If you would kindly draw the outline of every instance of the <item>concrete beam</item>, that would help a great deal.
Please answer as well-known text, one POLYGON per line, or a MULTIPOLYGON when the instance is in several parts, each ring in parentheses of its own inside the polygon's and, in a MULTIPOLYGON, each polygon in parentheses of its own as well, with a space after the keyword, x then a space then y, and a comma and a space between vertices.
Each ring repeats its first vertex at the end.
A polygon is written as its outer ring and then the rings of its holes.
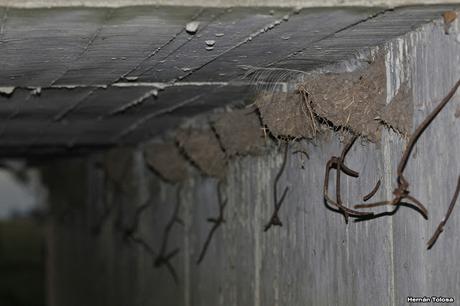
POLYGON ((1 23, 0 40, 0 113, 3 119, 0 125, 0 144, 2 154, 49 152, 49 148, 72 149, 102 147, 123 144, 135 144, 162 135, 196 116, 205 116, 214 111, 221 111, 228 106, 242 105, 251 101, 256 89, 278 86, 291 90, 299 84, 299 76, 321 74, 327 71, 348 72, 366 63, 370 55, 382 46, 432 22, 449 43, 458 41, 456 27, 458 19, 452 22, 450 34, 445 36, 445 24, 441 14, 459 7, 455 5, 406 7, 390 10, 382 8, 311 8, 307 9, 279 8, 272 10, 265 8, 218 8, 176 7, 76 8, 34 9, 0 8, 1 23), (186 33, 186 25, 192 21, 200 21, 200 26, 195 34, 186 33), (245 78, 248 71, 270 71, 270 73, 257 73, 245 78), (212 40, 212 49, 205 43, 212 40))
POLYGON ((128 6, 160 5, 189 6, 216 7, 234 7, 238 6, 251 7, 323 7, 346 6, 375 6, 394 7, 408 5, 458 3, 457 0, 381 0, 374 1, 372 0, 290 0, 283 1, 271 0, 26 0, 22 1, 8 0, 0 0, 0 6, 5 6, 17 8, 33 8, 56 7, 110 7, 114 8, 128 6))
MULTIPOLYGON (((428 251, 426 243, 445 214, 459 174, 460 92, 458 92, 419 139, 404 173, 410 184, 410 193, 428 207, 428 221, 416 210, 402 205, 395 213, 380 206, 378 218, 345 224, 343 216, 327 208, 323 196, 325 166, 330 156, 339 156, 344 144, 336 130, 328 126, 312 141, 290 139, 289 146, 277 146, 263 135, 270 132, 270 121, 296 123, 296 108, 308 120, 308 110, 297 104, 297 108, 277 105, 278 115, 288 108, 283 117, 261 111, 266 127, 259 122, 245 123, 234 111, 229 119, 213 121, 206 117, 196 118, 178 135, 170 135, 166 145, 142 144, 133 149, 113 150, 77 160, 62 160, 43 170, 53 207, 50 231, 50 305, 113 305, 168 305, 181 306, 210 305, 404 305, 408 296, 439 296, 459 298, 458 268, 460 248, 460 209, 456 207, 435 247, 428 251), (196 264, 213 224, 207 221, 220 215, 219 189, 227 204, 224 211, 225 223, 215 231, 203 262, 196 264), (287 186, 289 191, 278 213, 283 226, 263 231, 274 209, 276 187, 279 195, 287 186), (266 151, 248 155, 251 134, 267 142, 266 151), (306 150, 308 157, 293 153, 299 150, 306 150), (208 166, 218 165, 219 171, 209 171, 208 166), (233 144, 240 139, 245 141, 242 146, 233 144), (173 177, 160 172, 180 173, 173 177)), ((293 64, 304 78, 291 78, 287 87, 289 102, 302 102, 299 86, 324 86, 312 94, 314 112, 327 118, 322 123, 345 124, 352 119, 360 129, 361 118, 368 116, 375 121, 374 106, 385 107, 397 101, 412 111, 403 116, 411 125, 403 125, 398 132, 384 128, 375 143, 357 141, 347 155, 346 164, 360 173, 359 178, 342 177, 342 197, 347 206, 360 202, 380 178, 382 184, 373 201, 389 200, 396 185, 396 168, 405 144, 404 131, 409 134, 436 106, 460 77, 460 22, 454 20, 446 33, 445 23, 440 16, 446 7, 398 9, 354 24, 313 42, 308 41, 302 51, 280 58, 273 67, 293 70, 293 64), (355 51, 373 54, 376 60, 369 63, 355 51), (332 67, 343 72, 337 75, 320 73, 332 67), (315 100, 325 102, 315 109, 315 100), (361 70, 346 71, 359 65, 361 70)), ((259 51, 285 52, 263 33, 260 40, 242 46, 241 55, 248 55, 254 61, 274 58, 261 56, 259 51)), ((139 114, 154 113, 182 94, 189 98, 185 88, 178 87, 164 93, 170 98, 141 108, 139 114)), ((170 122, 171 117, 156 117, 142 128, 132 130, 131 139, 146 139, 156 125, 170 122)), ((95 99, 122 106, 129 93, 143 98, 151 88, 135 89, 130 93, 109 87, 116 99, 95 99)), ((215 60, 207 72, 198 71, 195 78, 217 78, 215 60)), ((94 112, 90 103, 68 116, 83 117, 94 112)), ((62 102, 71 106, 88 89, 84 87, 62 102)), ((186 114, 205 106, 206 102, 186 107, 186 114)), ((388 108, 394 111, 386 120, 398 119, 398 108, 388 108)), ((136 109, 129 109, 130 119, 139 120, 136 109)), ((228 62, 235 58, 237 50, 226 52, 228 62)), ((217 95, 209 101, 222 101, 227 95, 217 95)), ((330 177, 330 185, 334 191, 334 177, 330 177)), ((296 42, 305 42, 307 34, 296 42)))

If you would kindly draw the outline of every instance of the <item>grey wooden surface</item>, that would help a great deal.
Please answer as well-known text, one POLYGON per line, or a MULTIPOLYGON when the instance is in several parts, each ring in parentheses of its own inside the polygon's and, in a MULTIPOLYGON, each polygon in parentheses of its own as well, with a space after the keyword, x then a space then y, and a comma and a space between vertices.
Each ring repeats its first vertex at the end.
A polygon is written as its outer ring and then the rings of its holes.
MULTIPOLYGON (((124 239, 119 226, 126 227, 133 222, 136 209, 151 197, 151 205, 141 215, 137 234, 156 252, 161 248, 163 230, 170 219, 176 200, 177 186, 161 182, 147 167, 140 150, 96 155, 86 159, 58 161, 44 171, 54 209, 53 220, 49 230, 51 305, 261 305, 404 305, 408 296, 441 295, 454 297, 458 305, 460 287, 459 254, 460 212, 457 207, 434 248, 427 252, 426 243, 445 213, 460 171, 459 145, 460 121, 453 115, 460 105, 459 92, 420 139, 408 165, 407 172, 411 192, 429 208, 429 221, 412 209, 401 207, 396 214, 368 221, 345 224, 342 216, 327 209, 322 198, 325 162, 332 155, 338 155, 343 147, 338 135, 323 137, 311 143, 302 142, 311 159, 301 162, 300 156, 289 153, 287 167, 279 182, 280 190, 288 185, 290 190, 280 211, 283 227, 274 227, 264 234, 263 229, 273 210, 273 181, 282 161, 282 150, 274 148, 264 156, 239 158, 231 161, 222 191, 228 202, 225 212, 226 222, 217 230, 204 260, 198 267, 196 261, 211 224, 205 220, 218 215, 217 180, 195 174, 181 186, 179 216, 184 225, 176 223, 171 232, 168 249, 180 248, 179 254, 171 261, 178 274, 177 285, 165 267, 153 268, 153 256, 139 245, 124 239), (112 208, 98 235, 93 232, 108 206, 112 208)), ((442 23, 433 22, 385 45, 388 100, 406 80, 411 84, 414 98, 414 124, 420 122, 446 93, 460 76, 460 44, 454 35, 444 35, 442 23)), ((382 178, 382 187, 375 200, 389 198, 395 186, 396 167, 405 142, 391 131, 386 131, 380 144, 356 143, 347 157, 347 164, 360 172, 360 179, 343 179, 343 197, 353 204, 371 190, 377 179, 382 178)), ((459 33, 457 21, 452 33, 459 33)))

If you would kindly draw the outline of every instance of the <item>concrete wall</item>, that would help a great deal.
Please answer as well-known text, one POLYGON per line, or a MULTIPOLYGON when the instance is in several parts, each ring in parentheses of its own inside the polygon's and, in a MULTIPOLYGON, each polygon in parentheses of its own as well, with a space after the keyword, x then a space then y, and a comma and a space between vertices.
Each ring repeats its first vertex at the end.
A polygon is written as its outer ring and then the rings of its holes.
MULTIPOLYGON (((194 170, 191 178, 180 184, 165 183, 152 172, 146 164, 141 147, 131 150, 122 149, 85 158, 58 161, 44 169, 45 183, 49 186, 53 215, 49 233, 50 305, 365 305, 401 305, 406 303, 407 296, 439 295, 460 299, 459 251, 460 214, 457 207, 433 250, 426 251, 426 243, 445 213, 460 173, 459 144, 460 120, 455 115, 460 106, 460 92, 455 97, 423 135, 410 159, 406 173, 412 193, 426 205, 429 211, 429 221, 413 210, 403 206, 396 214, 368 221, 345 224, 342 216, 327 209, 324 204, 322 193, 325 165, 330 156, 339 154, 343 146, 338 135, 323 136, 314 141, 297 143, 305 148, 311 159, 301 161, 300 155, 293 155, 294 145, 290 146, 286 168, 279 181, 279 188, 290 188, 279 214, 284 226, 262 231, 273 210, 273 182, 282 162, 282 149, 273 147, 264 155, 230 159, 222 190, 228 201, 225 211, 225 222, 215 233, 205 258, 199 266, 195 263, 212 224, 206 218, 218 216, 217 179, 203 176, 194 170), (173 223, 164 253, 180 248, 178 254, 170 260, 177 275, 177 283, 167 266, 154 266, 154 260, 162 248, 165 229, 177 205, 179 222, 173 223), (125 234, 136 222, 136 215, 139 221, 134 241, 125 234)), ((388 101, 405 81, 409 82, 412 92, 415 124, 419 123, 448 91, 460 76, 460 45, 454 34, 445 35, 441 26, 431 23, 385 45, 388 101)), ((356 202, 373 187, 377 179, 382 178, 382 187, 374 198, 378 200, 390 198, 395 185, 396 169, 405 141, 391 131, 385 131, 380 144, 356 143, 347 157, 347 164, 361 173, 360 179, 343 179, 342 194, 350 202, 356 202)), ((458 22, 452 31, 458 34, 458 22)))

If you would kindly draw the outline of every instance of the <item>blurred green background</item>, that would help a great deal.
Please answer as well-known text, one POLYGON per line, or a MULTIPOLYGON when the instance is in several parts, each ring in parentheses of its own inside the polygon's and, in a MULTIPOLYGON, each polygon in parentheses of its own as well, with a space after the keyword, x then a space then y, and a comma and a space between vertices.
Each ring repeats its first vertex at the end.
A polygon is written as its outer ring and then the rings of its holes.
POLYGON ((40 179, 36 172, 25 170, 24 163, 5 163, 1 160, 0 175, 0 306, 45 306, 46 294, 45 254, 46 250, 44 221, 37 217, 37 213, 43 208, 44 198, 41 189, 40 179))
POLYGON ((29 218, 20 218, 0 221, 0 305, 5 306, 45 306, 45 246, 44 231, 41 225, 29 218))

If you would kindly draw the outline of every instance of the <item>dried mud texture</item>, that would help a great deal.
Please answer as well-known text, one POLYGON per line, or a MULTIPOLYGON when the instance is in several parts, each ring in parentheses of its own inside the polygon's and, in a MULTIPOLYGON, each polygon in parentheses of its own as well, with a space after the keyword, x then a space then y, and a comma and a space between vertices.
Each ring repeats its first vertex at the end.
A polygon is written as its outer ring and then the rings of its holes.
POLYGON ((449 34, 449 30, 452 23, 457 17, 457 13, 454 11, 447 11, 442 14, 444 22, 444 28, 445 34, 449 34))
POLYGON ((412 94, 411 90, 407 83, 403 83, 399 89, 396 95, 388 105, 384 107, 381 113, 380 120, 386 125, 390 127, 399 133, 406 137, 409 136, 412 130, 413 113, 412 94))
POLYGON ((214 122, 213 126, 220 139, 222 145, 228 156, 243 155, 254 154, 252 155, 262 154, 265 143, 265 138, 258 114, 254 110, 248 109, 242 109, 223 114, 214 122))
POLYGON ((180 153, 178 147, 173 143, 156 143, 147 145, 144 150, 144 155, 147 165, 163 179, 172 183, 183 181, 188 177, 187 168, 187 163, 180 153))
POLYGON ((227 163, 226 162, 226 157, 220 146, 219 142, 212 130, 190 130, 180 130, 177 134, 177 140, 180 146, 188 157, 204 174, 222 179, 225 175, 227 163))
POLYGON ((365 68, 350 73, 316 75, 306 78, 303 83, 299 87, 305 89, 314 111, 319 116, 326 119, 335 126, 348 128, 374 142, 378 142, 380 138, 379 122, 375 119, 379 114, 381 109, 385 108, 386 96, 386 70, 383 56, 379 56, 365 68))
POLYGON ((109 151, 105 159, 104 166, 105 164, 105 170, 110 181, 114 183, 119 187, 123 189, 132 188, 135 184, 132 179, 132 172, 134 161, 132 150, 128 148, 117 148, 109 151))
POLYGON ((272 135, 276 137, 309 138, 309 139, 313 138, 316 134, 313 123, 306 108, 304 99, 300 93, 264 92, 257 97, 256 104, 258 108, 264 125, 266 125, 272 135))

